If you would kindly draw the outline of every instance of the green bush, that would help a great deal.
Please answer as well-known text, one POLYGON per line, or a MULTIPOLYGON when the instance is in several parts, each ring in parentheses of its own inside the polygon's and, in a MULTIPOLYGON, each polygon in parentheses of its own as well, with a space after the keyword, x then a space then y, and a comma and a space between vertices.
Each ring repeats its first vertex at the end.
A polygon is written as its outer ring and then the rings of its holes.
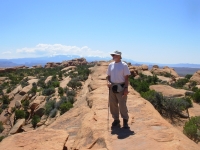
POLYGON ((64 89, 61 87, 58 88, 58 92, 62 97, 64 93, 64 89))
POLYGON ((8 104, 3 104, 1 107, 3 110, 8 108, 8 104))
POLYGON ((188 74, 184 77, 189 80, 193 75, 189 74, 188 74))
POLYGON ((54 93, 55 93, 55 89, 53 88, 47 88, 49 89, 44 89, 42 93, 42 95, 49 96, 54 93))
POLYGON ((25 111, 23 110, 15 110, 15 120, 25 118, 25 111))
POLYGON ((4 109, 0 108, 0 114, 4 111, 2 110, 4 109))
POLYGON ((195 116, 197 117, 191 117, 190 120, 186 122, 183 128, 183 133, 191 139, 195 141, 200 140, 200 135, 198 134, 200 131, 200 116, 195 116))
POLYGON ((1 99, 3 102, 3 104, 8 104, 6 105, 10 104, 10 100, 8 96, 7 95, 3 95, 2 99, 1 99))
POLYGON ((6 93, 10 93, 11 91, 11 87, 8 87, 6 91, 6 93))
POLYGON ((4 129, 3 124, 0 120, 0 133, 2 133, 4 129))
POLYGON ((81 87, 82 85, 83 84, 79 81, 77 80, 79 79, 74 78, 72 79, 71 79, 67 85, 67 86, 72 88, 73 90, 77 90, 76 89, 81 87))
POLYGON ((24 78, 26 79, 23 79, 20 83, 22 87, 22 88, 26 86, 28 86, 29 82, 28 84, 27 80, 28 82, 28 78, 24 78))
POLYGON ((57 112, 57 108, 55 108, 52 110, 51 111, 49 115, 49 117, 54 118, 56 116, 57 112))
POLYGON ((198 87, 193 87, 192 90, 193 92, 197 92, 198 91, 198 87))
POLYGON ((200 103, 200 90, 197 90, 193 96, 192 97, 195 102, 200 103))
POLYGON ((30 91, 28 92, 35 95, 37 91, 37 84, 34 82, 32 85, 32 87, 30 91))
POLYGON ((40 117, 38 115, 34 115, 31 122, 34 128, 35 128, 38 122, 40 122, 40 117))
POLYGON ((71 103, 72 104, 73 104, 75 100, 74 97, 75 96, 68 96, 67 99, 67 101, 71 103))
POLYGON ((23 108, 26 110, 28 109, 30 103, 29 100, 24 100, 22 103, 23 108))
POLYGON ((56 101, 54 100, 49 100, 45 105, 45 113, 48 117, 50 113, 53 109, 54 109, 56 105, 56 101))
POLYGON ((68 90, 66 94, 67 94, 68 98, 70 96, 74 96, 72 97, 76 96, 76 91, 72 90, 68 90))
POLYGON ((63 114, 71 108, 74 106, 69 102, 64 102, 66 103, 62 103, 60 106, 61 116, 63 114))
POLYGON ((177 88, 183 88, 184 85, 188 82, 190 81, 186 78, 183 79, 180 79, 175 82, 176 83, 171 84, 172 87, 177 88))
POLYGON ((173 99, 166 98, 160 93, 156 93, 158 92, 151 90, 153 91, 142 92, 141 95, 144 98, 148 100, 161 115, 165 117, 169 118, 173 121, 174 119, 179 117, 183 117, 182 112, 190 107, 191 107, 192 103, 190 99, 186 98, 171 98, 173 99))
POLYGON ((4 136, 0 136, 0 142, 6 137, 4 136))

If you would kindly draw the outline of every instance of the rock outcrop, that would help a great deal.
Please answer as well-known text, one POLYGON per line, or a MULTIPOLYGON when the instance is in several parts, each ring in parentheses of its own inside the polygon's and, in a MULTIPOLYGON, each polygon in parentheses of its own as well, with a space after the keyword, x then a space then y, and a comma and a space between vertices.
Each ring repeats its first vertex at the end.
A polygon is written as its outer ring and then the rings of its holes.
POLYGON ((172 98, 179 97, 184 97, 186 92, 186 90, 180 89, 176 89, 168 85, 151 85, 150 88, 152 90, 154 90, 161 93, 166 97, 172 98))
POLYGON ((195 73, 194 74, 190 79, 190 81, 194 81, 198 83, 196 84, 200 84, 200 70, 199 70, 195 73))
MULTIPOLYGON (((4 139, 0 144, 0 148, 9 150, 13 149, 48 149, 63 150, 61 149, 84 150, 88 149, 97 150, 130 150, 134 149, 139 150, 153 150, 157 149, 168 150, 195 150, 200 149, 198 145, 188 138, 181 132, 164 119, 154 108, 151 104, 140 96, 133 88, 129 86, 129 93, 127 103, 129 114, 129 129, 120 128, 112 129, 110 128, 113 120, 108 110, 108 98, 109 92, 106 86, 106 70, 108 66, 108 62, 100 62, 94 67, 90 69, 92 73, 85 82, 82 88, 78 93, 76 102, 74 103, 74 107, 60 117, 51 119, 43 116, 41 122, 38 123, 39 128, 30 132, 27 125, 26 132, 25 132, 12 135, 4 139)), ((40 113, 39 107, 34 107, 35 113, 40 113)), ((178 96, 182 96, 185 91, 179 91, 178 96)), ((169 89, 169 93, 176 96, 178 95, 169 89)), ((148 71, 144 65, 140 71, 148 71)), ((68 65, 72 65, 73 61, 70 63, 68 65)), ((33 103, 37 99, 33 99, 33 103)), ((43 98, 41 101, 43 105, 43 98)), ((21 96, 18 93, 17 96, 21 96)))
POLYGON ((154 66, 151 70, 152 73, 156 75, 161 75, 162 76, 167 74, 173 77, 174 78, 180 77, 179 76, 176 71, 172 68, 166 67, 168 66, 164 67, 163 68, 163 69, 157 67, 159 66, 154 66))
POLYGON ((9 134, 13 134, 18 133, 21 128, 25 123, 25 119, 20 119, 16 121, 18 122, 11 128, 13 129, 11 129, 9 134))
POLYGON ((0 148, 3 150, 19 150, 23 149, 30 150, 63 150, 64 148, 64 146, 69 136, 67 132, 63 130, 62 130, 42 129, 40 130, 36 130, 22 133, 13 135, 8 137, 1 142, 0 144, 0 148))

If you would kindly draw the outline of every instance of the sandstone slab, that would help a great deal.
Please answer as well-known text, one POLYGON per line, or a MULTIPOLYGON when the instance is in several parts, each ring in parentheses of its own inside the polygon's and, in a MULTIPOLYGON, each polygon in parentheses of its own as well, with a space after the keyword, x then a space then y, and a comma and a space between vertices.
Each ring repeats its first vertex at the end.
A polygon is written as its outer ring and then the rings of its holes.
POLYGON ((0 148, 3 150, 23 150, 21 149, 28 150, 63 150, 65 144, 67 140, 69 135, 66 131, 62 130, 43 129, 39 130, 35 130, 27 132, 25 132, 13 135, 6 138, 0 143, 0 148))
POLYGON ((10 131, 10 134, 13 134, 18 133, 18 132, 25 123, 25 119, 18 119, 16 124, 14 125, 10 131))
POLYGON ((165 96, 168 97, 172 97, 170 98, 175 97, 181 97, 185 96, 186 90, 180 89, 176 89, 170 86, 166 85, 151 85, 150 88, 152 90, 154 90, 161 93, 165 96))

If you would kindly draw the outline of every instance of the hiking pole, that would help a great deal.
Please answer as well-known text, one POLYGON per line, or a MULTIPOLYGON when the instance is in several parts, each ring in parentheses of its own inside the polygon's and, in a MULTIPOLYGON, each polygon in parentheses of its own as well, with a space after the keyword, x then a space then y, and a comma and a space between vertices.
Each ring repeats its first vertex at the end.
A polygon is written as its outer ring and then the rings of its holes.
POLYGON ((109 130, 109 109, 110 105, 109 101, 110 95, 110 88, 109 88, 108 101, 108 113, 107 126, 108 132, 109 130))

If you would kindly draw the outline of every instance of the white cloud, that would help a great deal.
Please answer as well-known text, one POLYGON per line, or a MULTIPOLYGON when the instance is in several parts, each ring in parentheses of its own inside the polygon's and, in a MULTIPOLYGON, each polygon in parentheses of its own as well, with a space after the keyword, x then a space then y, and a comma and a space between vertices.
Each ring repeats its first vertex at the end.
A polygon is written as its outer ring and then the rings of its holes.
POLYGON ((60 44, 39 44, 34 47, 29 47, 31 48, 25 47, 26 48, 17 49, 16 52, 21 55, 28 55, 41 56, 45 56, 62 55, 72 55, 87 56, 97 56, 104 57, 109 56, 109 53, 106 53, 102 51, 98 50, 91 50, 89 47, 85 46, 81 47, 73 46, 68 46, 60 44))
POLYGON ((9 51, 4 51, 6 52, 2 52, 2 54, 11 54, 11 52, 9 51))

